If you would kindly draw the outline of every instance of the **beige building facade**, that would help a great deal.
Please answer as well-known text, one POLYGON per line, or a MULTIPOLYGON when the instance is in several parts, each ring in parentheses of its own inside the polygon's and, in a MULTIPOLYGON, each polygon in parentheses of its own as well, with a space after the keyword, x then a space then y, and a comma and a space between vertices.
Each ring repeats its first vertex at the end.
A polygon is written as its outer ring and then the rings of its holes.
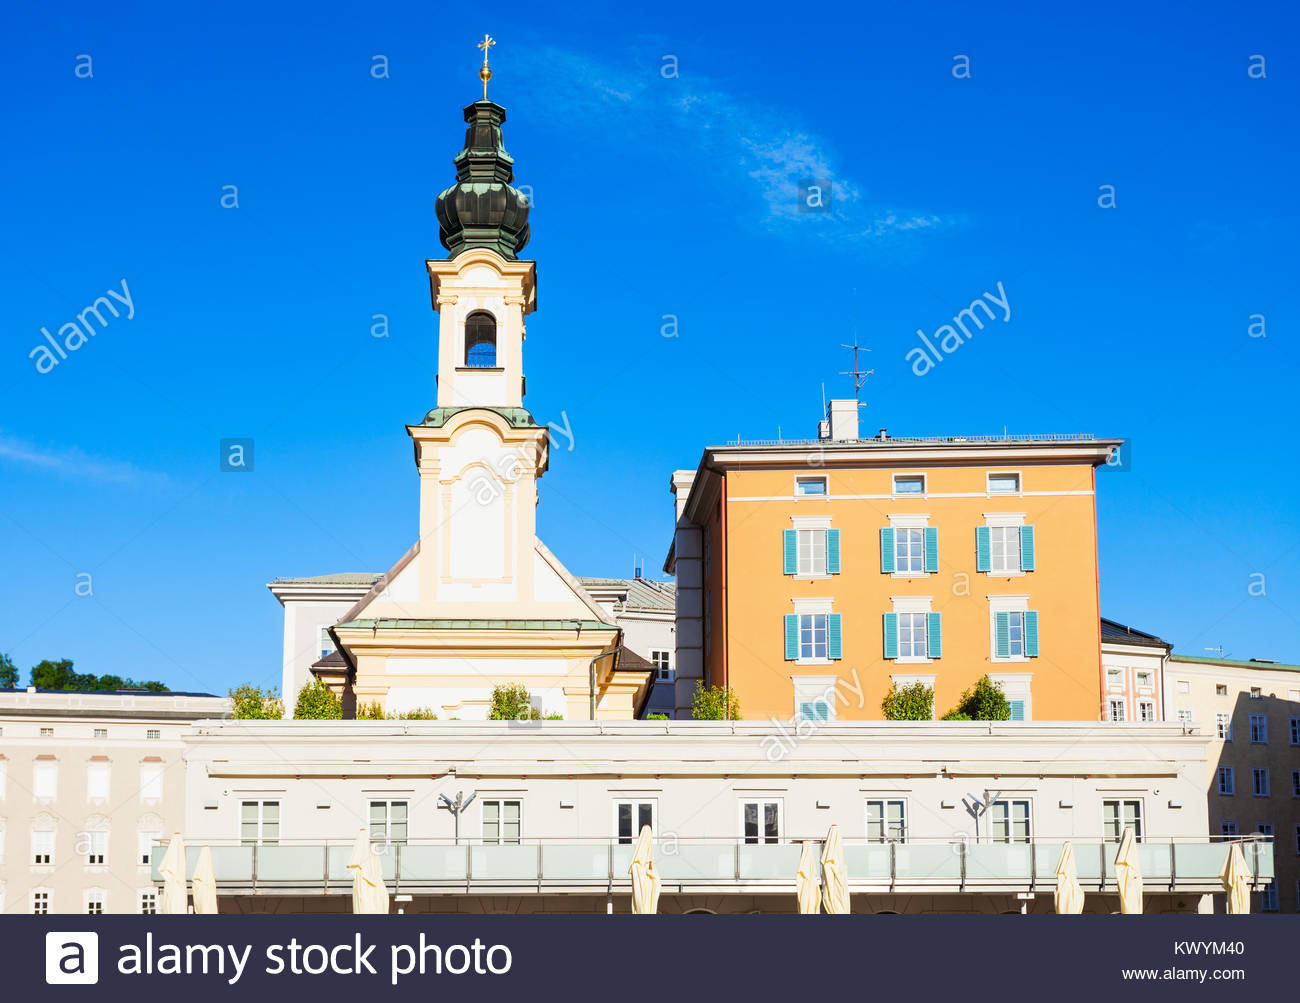
POLYGON ((1276 882, 1255 894, 1254 910, 1300 913, 1300 666, 1269 662, 1172 655, 1166 665, 1165 698, 1171 720, 1198 727, 1210 739, 1205 782, 1208 793, 1210 831, 1227 837, 1260 834, 1271 836, 1275 843, 1276 882))
POLYGON ((68 693, 30 690, 0 690, 0 913, 147 913, 155 910, 156 892, 149 865, 152 848, 182 826, 186 786, 182 737, 196 721, 229 717, 230 700, 205 694, 157 693, 68 693))
MULTIPOLYGON (((351 895, 347 863, 358 830, 366 830, 382 860, 394 907, 407 912, 627 912, 631 845, 643 824, 655 833, 656 865, 664 881, 661 912, 791 912, 794 908, 795 874, 803 840, 822 840, 833 823, 843 833, 854 912, 1051 912, 1055 868, 1065 839, 1072 842, 1091 912, 1116 911, 1113 856, 1124 825, 1138 830, 1148 912, 1206 911, 1228 848, 1208 835, 1203 783, 1207 742, 1194 728, 1172 724, 1105 726, 1058 723, 837 723, 797 731, 751 722, 229 722, 198 723, 186 743, 187 790, 184 833, 192 861, 203 844, 212 847, 223 912, 347 912, 351 895), (977 802, 987 806, 977 819, 967 810, 977 802)), ((1262 880, 1271 875, 1271 855, 1251 844, 1246 857, 1262 880)))

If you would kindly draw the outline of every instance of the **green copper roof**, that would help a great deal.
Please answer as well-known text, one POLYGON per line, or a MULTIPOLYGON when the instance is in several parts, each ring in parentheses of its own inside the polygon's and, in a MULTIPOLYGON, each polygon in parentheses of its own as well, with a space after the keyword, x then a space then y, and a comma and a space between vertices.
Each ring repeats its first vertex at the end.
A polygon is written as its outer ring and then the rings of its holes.
POLYGON ((556 619, 422 619, 381 618, 377 619, 360 619, 337 624, 336 628, 440 630, 491 629, 502 630, 618 630, 616 625, 596 620, 556 619))
POLYGON ((428 412, 421 424, 430 427, 442 427, 457 413, 470 410, 485 410, 495 412, 504 418, 514 428, 539 428, 530 412, 525 408, 505 407, 489 407, 478 405, 473 406, 437 407, 428 412))
POLYGON ((501 127, 506 118, 505 109, 485 99, 463 109, 468 125, 464 148, 454 159, 457 183, 437 195, 436 214, 440 227, 440 239, 452 259, 467 249, 478 247, 490 248, 509 260, 514 260, 530 239, 528 198, 508 183, 513 180, 513 161, 504 147, 501 127))

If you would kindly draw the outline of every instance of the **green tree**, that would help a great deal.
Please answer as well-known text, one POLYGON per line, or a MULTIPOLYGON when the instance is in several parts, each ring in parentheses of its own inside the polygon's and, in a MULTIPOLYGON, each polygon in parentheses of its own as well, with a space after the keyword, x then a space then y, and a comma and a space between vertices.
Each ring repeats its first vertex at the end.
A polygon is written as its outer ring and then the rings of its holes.
POLYGON ((881 710, 886 720, 931 720, 933 716, 933 706, 934 696, 933 689, 921 682, 917 681, 900 689, 893 684, 882 701, 881 710))
POLYGON ((73 671, 73 661, 69 659, 50 660, 46 659, 30 669, 30 685, 41 690, 104 692, 130 689, 164 692, 168 689, 163 683, 156 681, 139 682, 111 674, 100 676, 93 673, 84 674, 73 671))
POLYGON ((1000 721, 1010 719, 1010 706, 999 684, 994 683, 987 674, 980 678, 974 686, 964 691, 956 707, 943 717, 943 720, 1000 721))
POLYGON ((539 720, 542 716, 533 704, 531 696, 525 685, 514 683, 495 686, 493 690, 489 715, 489 720, 539 720))
POLYGON ((438 716, 431 707, 417 707, 396 715, 397 719, 406 720, 438 720, 438 716))
POLYGON ((692 717, 696 720, 736 720, 740 718, 740 709, 738 698, 732 689, 726 687, 710 686, 706 687, 702 681, 698 681, 692 697, 692 717))
POLYGON ((12 689, 17 687, 19 682, 19 670, 10 657, 4 653, 0 653, 0 689, 12 689))
MULTIPOLYGON (((325 720, 343 719, 341 700, 320 677, 313 677, 299 692, 295 705, 294 719, 325 720)), ((379 713, 382 720, 382 709, 379 713)), ((375 703, 374 708, 379 709, 375 703)))
POLYGON ((669 720, 669 716, 664 713, 655 712, 647 714, 645 720, 669 720))
POLYGON ((235 719, 248 720, 277 720, 283 718, 283 704, 277 688, 273 687, 265 691, 249 682, 228 692, 233 704, 232 715, 235 719))

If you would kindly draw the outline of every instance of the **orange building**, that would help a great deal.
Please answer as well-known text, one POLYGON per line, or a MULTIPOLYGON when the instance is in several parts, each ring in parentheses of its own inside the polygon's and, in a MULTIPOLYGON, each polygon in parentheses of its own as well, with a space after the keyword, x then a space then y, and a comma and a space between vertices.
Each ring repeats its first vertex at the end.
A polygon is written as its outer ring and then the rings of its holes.
POLYGON ((666 569, 678 579, 676 715, 686 717, 697 681, 733 688, 745 719, 878 720, 889 688, 922 681, 934 690, 935 717, 953 708, 964 691, 986 673, 1003 688, 1017 720, 1098 720, 1104 687, 1100 659, 1095 473, 1121 442, 1087 436, 1017 436, 925 438, 858 437, 856 402, 835 401, 818 441, 745 443, 707 448, 697 470, 673 475, 678 525, 666 569))

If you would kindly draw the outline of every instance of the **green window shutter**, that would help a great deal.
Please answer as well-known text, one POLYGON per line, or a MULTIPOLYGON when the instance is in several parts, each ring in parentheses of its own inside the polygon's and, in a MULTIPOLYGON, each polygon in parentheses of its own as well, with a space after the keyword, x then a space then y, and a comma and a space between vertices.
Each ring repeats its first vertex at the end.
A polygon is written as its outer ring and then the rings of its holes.
POLYGON ((940 658, 942 654, 942 625, 941 612, 929 612, 927 616, 927 658, 940 658))
POLYGON ((976 527, 976 550, 977 572, 989 572, 991 564, 990 553, 991 549, 990 536, 990 529, 986 526, 976 527))
POLYGON ((1020 526, 1021 570, 1026 572, 1035 570, 1035 534, 1033 525, 1020 526))
POLYGON ((833 613, 828 615, 828 657, 833 660, 842 659, 842 629, 841 614, 833 613))
POLYGON ((885 613, 883 617, 884 649, 884 658, 889 659, 898 659, 898 618, 897 613, 885 613))
POLYGON ((1010 657, 1009 628, 1009 612, 995 612, 995 657, 1006 658, 1010 657))
POLYGON ((926 573, 937 573, 939 569, 938 550, 937 527, 926 527, 924 531, 924 547, 925 569, 926 573))
POLYGON ((895 535, 892 526, 880 529, 881 572, 889 574, 894 573, 896 568, 895 557, 895 535))
POLYGON ((799 656, 799 618, 797 614, 787 614, 784 618, 784 654, 785 660, 796 660, 799 656))
POLYGON ((1036 658, 1039 654, 1039 636, 1038 611, 1029 610, 1024 615, 1025 651, 1027 656, 1036 658))
POLYGON ((840 574, 841 568, 840 529, 826 529, 826 536, 827 570, 828 574, 840 574))
POLYGON ((1010 720, 1015 721, 1024 721, 1024 701, 1020 700, 1009 701, 1010 711, 1010 720))
POLYGON ((784 574, 789 575, 797 574, 798 568, 797 531, 793 529, 783 530, 783 552, 784 574))

